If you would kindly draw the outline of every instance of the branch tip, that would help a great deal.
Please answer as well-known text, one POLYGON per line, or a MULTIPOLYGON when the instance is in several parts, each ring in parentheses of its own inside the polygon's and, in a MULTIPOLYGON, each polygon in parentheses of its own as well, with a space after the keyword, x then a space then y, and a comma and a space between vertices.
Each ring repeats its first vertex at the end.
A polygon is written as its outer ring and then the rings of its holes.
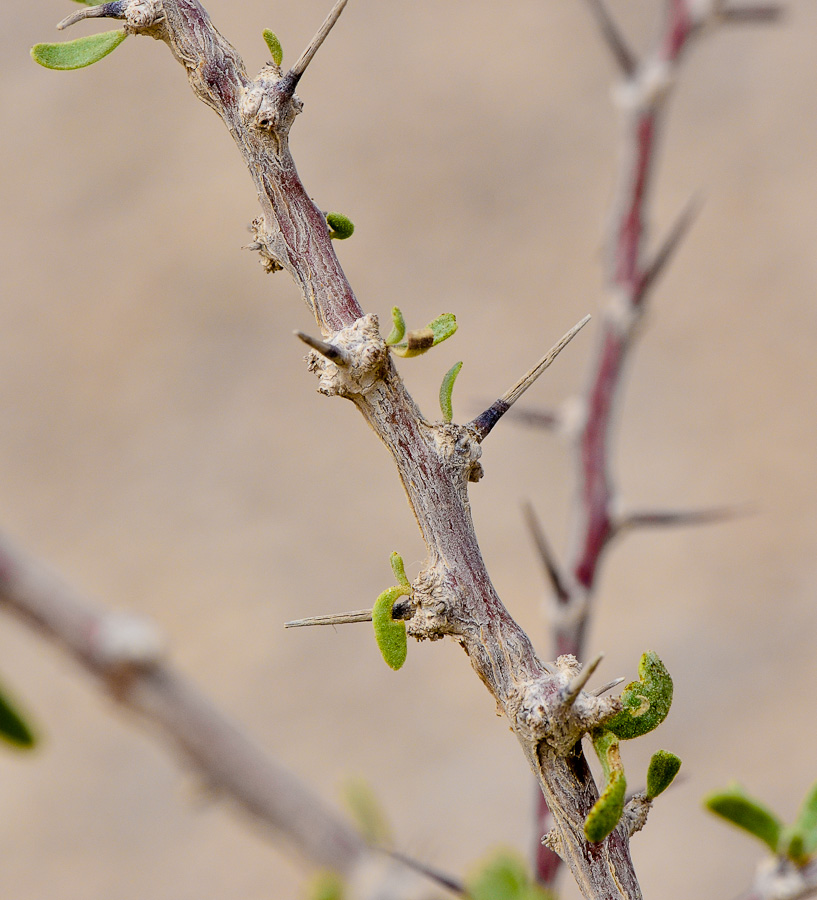
POLYGON ((637 59, 629 47, 620 30, 603 0, 585 0, 585 1, 596 21, 602 36, 619 68, 625 77, 631 78, 637 67, 637 59))
POLYGON ((347 365, 349 360, 345 353, 339 348, 330 343, 324 341, 313 337, 299 330, 292 332, 303 342, 308 346, 325 357, 338 365, 347 365))
POLYGON ((337 0, 321 27, 310 42, 299 58, 289 71, 288 76, 296 83, 300 78, 340 16, 348 0, 337 0))
POLYGON ((343 613, 323 615, 294 620, 284 623, 284 628, 290 628, 311 626, 347 624, 364 622, 368 622, 372 620, 372 609, 367 609, 343 613))
POLYGON ((588 664, 584 668, 571 682, 564 691, 564 702, 566 706, 571 706, 575 701, 586 684, 604 658, 604 654, 600 654, 588 664))
POLYGON ((508 391, 481 414, 469 423, 469 427, 475 431, 480 442, 487 436, 499 420, 551 364, 564 348, 587 323, 592 316, 587 315, 563 336, 534 367, 530 370, 508 391))

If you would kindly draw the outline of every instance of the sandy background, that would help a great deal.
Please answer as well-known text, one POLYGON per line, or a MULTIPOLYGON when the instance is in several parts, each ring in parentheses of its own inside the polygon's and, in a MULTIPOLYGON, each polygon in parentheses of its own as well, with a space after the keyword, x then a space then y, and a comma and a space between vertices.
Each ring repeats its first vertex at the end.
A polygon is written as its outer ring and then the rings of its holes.
MULTIPOLYGON (((268 277, 243 246, 256 208, 251 181, 218 118, 196 101, 163 45, 133 38, 97 67, 53 74, 30 63, 28 46, 49 38, 70 4, 19 5, 2 30, 0 233, 0 526, 111 607, 148 613, 169 633, 175 662, 292 770, 334 801, 347 775, 365 774, 386 806, 403 850, 459 873, 496 843, 528 848, 533 790, 521 753, 460 651, 448 643, 412 647, 403 672, 386 670, 367 627, 285 633, 281 623, 296 616, 366 606, 390 582, 389 553, 398 548, 415 573, 423 550, 388 457, 348 404, 319 397, 291 331, 312 325, 287 275, 268 277), (323 502, 345 512, 329 526, 314 525, 323 502)), ((711 37, 691 55, 674 102, 656 198, 656 237, 695 191, 705 196, 704 212, 659 291, 630 379, 616 457, 624 500, 639 505, 751 504, 757 514, 720 527, 632 536, 608 557, 590 649, 608 653, 601 677, 632 676, 642 649, 657 649, 676 678, 676 705, 660 733, 624 750, 633 783, 658 745, 681 755, 687 780, 662 801, 633 847, 646 898, 726 898, 746 884, 761 850, 701 812, 700 797, 735 775, 789 818, 814 778, 817 594, 817 308, 817 90, 817 3, 791 0, 788 20, 776 29, 740 28, 711 37)), ((428 357, 400 363, 410 388, 431 417, 440 376, 456 359, 466 361, 454 396, 457 416, 471 418, 602 297, 601 245, 618 146, 609 95, 612 67, 579 0, 353 1, 298 90, 307 106, 293 129, 292 146, 305 184, 322 207, 347 212, 359 230, 338 252, 363 306, 383 317, 398 303, 415 326, 448 309, 459 315, 460 333, 428 357)), ((268 841, 226 805, 202 798, 195 780, 151 737, 114 709, 75 667, 13 621, 0 620, 0 672, 40 722, 46 738, 36 758, 0 750, 0 896, 5 900, 209 900, 299 897, 305 870, 291 851, 268 841)), ((533 499, 557 548, 564 546, 570 472, 563 446, 548 436, 503 424, 485 445, 486 478, 471 490, 478 533, 500 596, 545 651, 541 574, 520 517, 520 500, 533 499)), ((292 63, 328 10, 326 1, 211 3, 210 13, 255 71, 265 59, 262 28, 276 30, 292 63)), ((559 402, 580 386, 594 337, 585 333, 525 401, 531 406, 559 402)), ((655 2, 620 0, 613 6, 643 45, 652 32, 655 2)))

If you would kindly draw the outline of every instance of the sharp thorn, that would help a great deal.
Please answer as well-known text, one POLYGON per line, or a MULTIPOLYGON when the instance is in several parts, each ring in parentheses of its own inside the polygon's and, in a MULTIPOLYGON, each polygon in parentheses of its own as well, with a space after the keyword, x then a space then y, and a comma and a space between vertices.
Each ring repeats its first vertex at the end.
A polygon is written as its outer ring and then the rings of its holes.
POLYGON ((78 22, 90 17, 103 17, 120 18, 124 16, 124 3, 119 0, 95 6, 86 7, 76 12, 71 14, 59 22, 56 26, 57 30, 63 30, 78 22))
POLYGON ((536 410, 516 409, 512 416, 512 420, 517 423, 525 425, 529 427, 550 430, 555 430, 561 425, 561 417, 558 412, 547 410, 536 410))
POLYGON ((349 624, 354 623, 367 622, 372 620, 372 609, 367 609, 337 614, 333 614, 311 617, 292 621, 284 623, 284 628, 304 627, 309 626, 328 625, 349 624))
POLYGON ((631 78, 637 67, 637 59, 629 47, 616 23, 603 0, 586 0, 587 5, 594 17, 604 39, 615 61, 626 78, 631 78))
POLYGON ((721 522, 737 517, 748 512, 729 508, 714 508, 710 509, 665 511, 646 511, 627 514, 621 517, 614 525, 614 530, 616 534, 636 528, 655 527, 673 527, 712 524, 721 522))
POLYGON ((347 0, 337 0, 321 27, 312 39, 307 47, 287 74, 295 84, 298 81, 335 24, 346 5, 347 0))
POLYGON ((481 442, 490 432, 499 420, 508 410, 551 364, 564 348, 587 323, 591 317, 586 316, 564 335, 533 368, 522 377, 514 386, 482 413, 468 425, 477 433, 477 439, 481 442))
POLYGON ((523 511, 526 523, 555 594, 562 603, 566 603, 570 598, 570 593, 565 585, 558 565, 547 540, 538 517, 531 503, 526 501, 523 505, 523 511))
POLYGON ((663 243, 642 275, 637 292, 636 302, 640 302, 657 281, 671 260, 690 228, 701 209, 702 203, 701 199, 696 197, 689 201, 667 235, 663 243))
POLYGON ((754 5, 739 6, 720 10, 718 16, 722 22, 729 24, 743 24, 768 23, 780 21, 785 13, 784 7, 777 4, 760 4, 754 5))
POLYGON ((398 851, 388 849, 383 850, 387 855, 411 869, 421 874, 450 891, 456 894, 464 896, 466 892, 462 883, 454 878, 446 874, 434 869, 407 856, 398 851))
POLYGON ((311 348, 338 365, 347 365, 349 361, 345 353, 339 348, 332 344, 313 337, 297 329, 294 333, 297 337, 311 348))
POLYGON ((604 654, 599 654, 596 658, 589 663, 584 668, 571 682, 565 690, 563 697, 564 705, 569 706, 573 704, 588 681, 602 661, 604 654))
POLYGON ((594 690, 589 692, 592 696, 598 697, 617 686, 627 679, 623 676, 617 678, 594 690))

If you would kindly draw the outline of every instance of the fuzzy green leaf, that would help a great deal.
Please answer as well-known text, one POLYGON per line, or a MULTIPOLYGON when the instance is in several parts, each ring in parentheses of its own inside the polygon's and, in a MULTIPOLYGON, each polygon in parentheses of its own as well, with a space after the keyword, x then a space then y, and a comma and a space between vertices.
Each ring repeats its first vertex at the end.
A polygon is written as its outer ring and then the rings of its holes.
POLYGON ((407 655, 407 639, 405 622, 401 620, 393 620, 392 615, 392 609, 397 599, 409 593, 409 589, 404 585, 399 585, 386 590, 378 597, 373 607, 372 616, 373 625, 378 646, 385 661, 394 670, 400 669, 404 663, 407 655))
POLYGON ((626 795, 626 780, 620 758, 618 737, 608 731, 603 731, 594 738, 593 745, 601 764, 605 780, 605 784, 598 799, 586 817, 584 825, 585 836, 590 843, 598 843, 609 835, 616 827, 622 816, 626 795))
POLYGON ((653 730, 666 718, 672 703, 673 685, 670 675, 658 656, 651 650, 642 655, 639 665, 639 673, 640 681, 631 683, 626 686, 621 697, 624 708, 603 726, 622 739, 632 739, 643 735, 653 730))
POLYGON ((350 219, 341 213, 326 213, 326 218, 330 231, 331 239, 344 240, 350 237, 354 231, 354 226, 350 219))
POLYGON ((19 749, 30 749, 34 747, 36 739, 33 731, 26 721, 23 715, 16 706, 6 695, 4 691, 0 690, 0 739, 19 749))
POLYGON ((82 37, 72 41, 60 43, 37 43, 31 50, 31 55, 35 62, 47 68, 57 70, 74 70, 90 65, 102 59, 116 48, 127 36, 125 30, 116 30, 82 37))
POLYGON ((282 46, 277 36, 269 29, 263 30, 263 37, 268 47, 273 61, 276 66, 280 67, 283 59, 283 51, 282 46))
POLYGON ((553 895, 532 882, 524 863, 516 854, 503 850, 481 866, 467 881, 467 895, 470 900, 549 900, 553 895))
POLYGON ((405 343, 391 345, 393 352, 405 358, 411 358, 422 354, 453 335, 457 329, 455 314, 445 313, 436 318, 424 328, 409 332, 405 343))
POLYGON ((668 751, 659 750, 651 757, 647 773, 646 786, 647 798, 651 800, 658 796, 670 786, 681 766, 680 758, 668 751))
POLYGON ((817 784, 814 784, 806 796, 801 807, 795 826, 803 837, 804 853, 810 856, 817 848, 817 784))
POLYGON ((754 799, 748 796, 738 784, 732 784, 726 790, 712 793, 705 799, 704 804, 709 810, 753 835, 765 843, 773 853, 777 853, 783 828, 782 823, 773 812, 754 799))
POLYGON ((392 841, 391 829, 384 811, 368 782, 360 778, 352 778, 347 781, 344 787, 343 798, 362 837, 370 844, 374 846, 388 846, 392 841))
POLYGON ((461 361, 454 364, 450 370, 445 374, 440 388, 439 399, 444 422, 450 423, 453 418, 452 395, 454 384, 464 362, 461 361))
POLYGON ((344 900, 345 895, 344 884, 342 880, 338 874, 329 870, 323 870, 315 875, 308 886, 306 893, 307 900, 344 900))
POLYGON ((396 552, 396 551, 391 554, 390 561, 393 572, 399 584, 410 588, 410 582, 406 575, 402 557, 396 552))
POLYGON ((451 313, 443 313, 434 320, 428 326, 432 331, 434 335, 434 344, 435 346, 452 336, 457 330, 457 324, 455 315, 451 313))
POLYGON ((406 329, 405 321, 401 310, 395 306, 392 310, 392 315, 393 325, 392 330, 384 342, 388 345, 398 344, 402 340, 405 335, 406 329))

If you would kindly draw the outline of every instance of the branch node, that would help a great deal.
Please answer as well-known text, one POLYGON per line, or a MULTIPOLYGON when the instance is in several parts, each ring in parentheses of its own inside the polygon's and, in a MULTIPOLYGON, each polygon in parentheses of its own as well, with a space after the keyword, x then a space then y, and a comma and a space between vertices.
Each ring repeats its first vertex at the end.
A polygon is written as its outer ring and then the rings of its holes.
POLYGON ((584 668, 567 686, 563 691, 563 699, 565 706, 572 706, 575 701, 603 659, 605 654, 600 654, 584 667, 584 668))

